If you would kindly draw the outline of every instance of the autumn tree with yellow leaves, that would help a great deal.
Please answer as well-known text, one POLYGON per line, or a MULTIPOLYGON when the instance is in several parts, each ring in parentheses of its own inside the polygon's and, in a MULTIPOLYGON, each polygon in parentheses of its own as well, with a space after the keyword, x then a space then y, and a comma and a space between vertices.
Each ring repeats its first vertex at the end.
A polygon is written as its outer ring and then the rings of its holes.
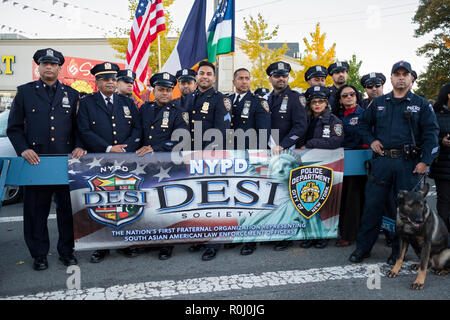
POLYGON ((288 50, 287 44, 285 42, 282 47, 277 49, 269 49, 266 43, 264 46, 262 43, 270 40, 277 36, 278 30, 278 26, 276 26, 274 30, 270 31, 267 30, 268 26, 261 14, 258 13, 258 15, 256 19, 251 16, 247 19, 244 18, 245 30, 246 38, 247 42, 242 44, 240 47, 248 57, 252 64, 250 72, 251 74, 251 87, 254 89, 265 87, 266 88, 271 88, 265 70, 270 64, 274 62, 282 59, 282 57, 288 50))
MULTIPOLYGON (((305 72, 312 66, 321 65, 327 68, 332 63, 336 61, 336 54, 335 50, 336 44, 333 44, 331 48, 327 49, 325 47, 325 39, 326 35, 325 33, 321 34, 320 27, 320 23, 317 23, 315 32, 310 33, 311 39, 311 44, 306 38, 303 38, 306 48, 303 55, 301 59, 295 59, 300 63, 303 68, 301 71, 293 72, 294 76, 294 81, 289 85, 293 88, 299 88, 306 90, 309 86, 305 79, 305 72)), ((329 86, 333 84, 331 77, 326 77, 326 86, 329 86)))

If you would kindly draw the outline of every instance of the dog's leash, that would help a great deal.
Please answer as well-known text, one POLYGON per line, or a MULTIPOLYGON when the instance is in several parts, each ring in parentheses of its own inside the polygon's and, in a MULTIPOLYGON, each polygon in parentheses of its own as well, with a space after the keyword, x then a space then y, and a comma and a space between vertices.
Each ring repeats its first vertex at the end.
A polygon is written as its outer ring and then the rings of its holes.
POLYGON ((421 185, 422 182, 425 183, 427 175, 427 173, 423 173, 425 174, 422 174, 420 179, 417 184, 413 187, 411 191, 416 191, 417 187, 420 185, 421 185))

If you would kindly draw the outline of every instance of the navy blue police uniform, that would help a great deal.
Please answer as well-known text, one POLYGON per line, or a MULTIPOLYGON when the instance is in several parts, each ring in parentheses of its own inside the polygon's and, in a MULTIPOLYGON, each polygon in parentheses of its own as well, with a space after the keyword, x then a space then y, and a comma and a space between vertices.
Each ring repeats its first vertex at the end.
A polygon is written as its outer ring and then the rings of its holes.
MULTIPOLYGON (((384 148, 384 157, 374 153, 374 157, 370 161, 370 167, 366 188, 364 213, 357 239, 357 250, 350 256, 350 261, 357 262, 368 256, 377 238, 381 224, 384 204, 392 187, 395 198, 399 190, 410 190, 418 186, 421 176, 412 172, 420 161, 430 166, 438 151, 438 135, 439 129, 435 115, 430 104, 423 98, 409 91, 403 98, 395 98, 393 92, 374 99, 371 105, 364 112, 360 118, 359 125, 364 144, 371 145, 375 140, 379 140, 384 148), (421 149, 415 152, 411 146, 415 143, 421 149)), ((411 72, 410 64, 404 61, 393 64, 392 73, 401 67, 411 72)), ((393 244, 392 257, 399 253, 398 242, 393 244)))
POLYGON ((347 149, 361 149, 363 146, 362 138, 360 134, 359 129, 358 123, 361 116, 365 109, 358 105, 356 105, 354 111, 350 113, 346 114, 345 109, 340 109, 337 114, 338 118, 342 121, 344 129, 344 142, 343 147, 347 149))
MULTIPOLYGON (((231 101, 233 101, 231 128, 235 130, 242 129, 244 132, 250 129, 256 130, 257 140, 255 141, 256 145, 254 146, 250 146, 250 141, 246 137, 245 145, 245 149, 251 147, 254 149, 267 149, 267 143, 270 136, 271 122, 271 118, 269 106, 267 101, 248 91, 247 93, 240 95, 236 93, 230 96, 231 101), (260 138, 266 140, 260 142, 260 138)), ((237 149, 237 142, 235 138, 235 149, 237 149)))
MULTIPOLYGON (((284 89, 276 94, 273 90, 269 95, 268 99, 271 115, 271 127, 272 131, 277 128, 279 136, 279 145, 285 149, 303 141, 307 126, 307 117, 305 109, 302 104, 300 93, 291 89, 289 85, 284 89)), ((289 64, 284 62, 275 62, 266 69, 267 76, 289 74, 291 68, 289 64)))
MULTIPOLYGON (((180 82, 191 81, 195 81, 195 77, 197 74, 196 70, 190 69, 184 69, 177 71, 177 72, 175 76, 179 83, 180 82)), ((173 100, 173 102, 178 110, 180 110, 180 112, 187 112, 188 106, 186 105, 187 97, 182 95, 178 98, 173 100)))
MULTIPOLYGON (((142 123, 143 133, 143 145, 147 146, 147 145, 151 146, 154 151, 171 152, 176 142, 171 140, 172 133, 177 129, 183 129, 188 130, 189 118, 188 112, 180 112, 176 107, 174 101, 172 101, 164 105, 158 105, 156 101, 151 102, 147 102, 140 107, 140 115, 142 123)), ((175 77, 168 73, 159 73, 153 75, 150 81, 152 87, 159 85, 173 88, 177 81, 175 77)))
MULTIPOLYGON (((66 155, 70 153, 77 147, 81 147, 81 142, 77 139, 76 114, 79 97, 78 91, 58 81, 51 87, 41 79, 18 86, 17 94, 13 101, 8 121, 7 134, 18 155, 28 149, 32 149, 39 155, 66 155)), ((43 260, 47 256, 50 246, 47 225, 47 220, 52 200, 52 195, 55 195, 57 219, 59 235, 57 249, 60 256, 65 257, 73 254, 74 238, 69 186, 24 186, 24 234, 26 243, 33 258, 43 260)), ((58 51, 49 48, 36 51, 33 58, 36 63, 50 63, 64 65, 64 56, 58 51)), ((48 266, 46 262, 34 268, 43 269, 48 266)))
MULTIPOLYGON (((363 76, 360 81, 361 86, 365 88, 368 86, 381 86, 385 84, 386 80, 386 77, 381 73, 373 72, 363 76)), ((361 107, 365 109, 367 108, 372 100, 368 99, 370 98, 366 98, 362 100, 362 102, 361 107)))
MULTIPOLYGON (((77 121, 80 132, 80 137, 88 152, 95 153, 105 153, 110 146, 125 144, 128 146, 124 149, 127 152, 133 152, 137 150, 141 143, 141 138, 142 132, 139 112, 132 99, 116 93, 112 95, 112 101, 107 101, 100 91, 98 91, 81 99, 80 102, 77 121)), ((96 65, 91 71, 96 77, 108 75, 116 76, 118 69, 118 65, 106 62, 101 64, 96 65)))

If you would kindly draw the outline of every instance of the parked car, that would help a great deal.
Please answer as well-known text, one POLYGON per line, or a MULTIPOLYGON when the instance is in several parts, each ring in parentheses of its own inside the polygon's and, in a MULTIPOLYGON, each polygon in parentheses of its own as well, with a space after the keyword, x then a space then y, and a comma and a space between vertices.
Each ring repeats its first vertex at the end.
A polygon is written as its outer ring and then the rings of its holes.
MULTIPOLYGON (((16 157, 17 155, 9 139, 6 135, 6 131, 8 118, 10 111, 10 109, 6 109, 6 110, 0 113, 0 157, 16 157)), ((3 201, 3 205, 13 204, 20 201, 22 197, 22 187, 16 186, 7 186, 5 189, 5 193, 3 201)))

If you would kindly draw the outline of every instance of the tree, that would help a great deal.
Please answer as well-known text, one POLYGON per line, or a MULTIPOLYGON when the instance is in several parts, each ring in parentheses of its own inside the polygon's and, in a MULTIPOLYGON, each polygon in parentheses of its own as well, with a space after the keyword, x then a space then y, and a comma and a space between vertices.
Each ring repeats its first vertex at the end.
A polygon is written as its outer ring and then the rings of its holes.
MULTIPOLYGON (((297 72, 294 72, 294 80, 291 84, 291 87, 296 88, 294 87, 301 88, 305 90, 310 87, 309 86, 304 77, 306 70, 312 66, 321 65, 327 68, 330 64, 336 61, 335 54, 336 56, 335 49, 336 44, 333 44, 330 49, 325 49, 325 40, 326 34, 320 34, 320 23, 317 23, 315 32, 310 33, 312 40, 310 44, 306 38, 303 38, 306 48, 303 55, 301 59, 296 59, 303 67, 303 69, 297 72)), ((326 86, 329 86, 333 84, 331 77, 326 77, 326 86)))
POLYGON ((415 37, 420 37, 434 32, 433 39, 417 50, 417 54, 431 58, 425 72, 420 74, 417 82, 418 88, 415 93, 424 95, 427 99, 435 98, 440 88, 450 81, 450 23, 450 0, 420 0, 419 6, 413 19, 414 23, 418 24, 418 28, 415 31, 415 37))
POLYGON ((250 71, 251 77, 251 87, 256 89, 261 87, 270 88, 270 84, 265 71, 268 66, 275 61, 281 60, 282 56, 289 50, 285 42, 282 47, 277 49, 269 49, 267 45, 268 44, 262 45, 262 42, 268 41, 277 36, 278 31, 278 27, 277 25, 273 31, 267 31, 268 26, 261 14, 259 12, 256 20, 251 15, 248 20, 244 17, 245 30, 247 42, 242 44, 240 47, 249 58, 252 63, 252 66, 250 71))
POLYGON ((355 54, 352 54, 352 59, 348 62, 349 64, 348 78, 347 83, 350 85, 352 85, 357 88, 360 92, 364 93, 365 91, 363 87, 360 82, 361 77, 359 73, 360 68, 362 64, 362 60, 358 62, 355 54))
MULTIPOLYGON (((166 30, 160 33, 159 32, 161 59, 161 68, 169 57, 175 46, 177 41, 169 40, 167 35, 174 32, 178 35, 181 33, 177 30, 173 30, 173 22, 168 8, 173 4, 175 0, 163 0, 164 11, 166 26, 166 30)), ((126 56, 131 26, 132 21, 133 22, 138 0, 129 0, 129 4, 128 8, 130 13, 130 29, 118 28, 115 38, 109 38, 108 40, 114 50, 118 52, 116 56, 121 59, 126 59, 126 56)), ((156 40, 150 46, 149 66, 152 72, 154 73, 159 71, 158 64, 158 48, 156 40)))

